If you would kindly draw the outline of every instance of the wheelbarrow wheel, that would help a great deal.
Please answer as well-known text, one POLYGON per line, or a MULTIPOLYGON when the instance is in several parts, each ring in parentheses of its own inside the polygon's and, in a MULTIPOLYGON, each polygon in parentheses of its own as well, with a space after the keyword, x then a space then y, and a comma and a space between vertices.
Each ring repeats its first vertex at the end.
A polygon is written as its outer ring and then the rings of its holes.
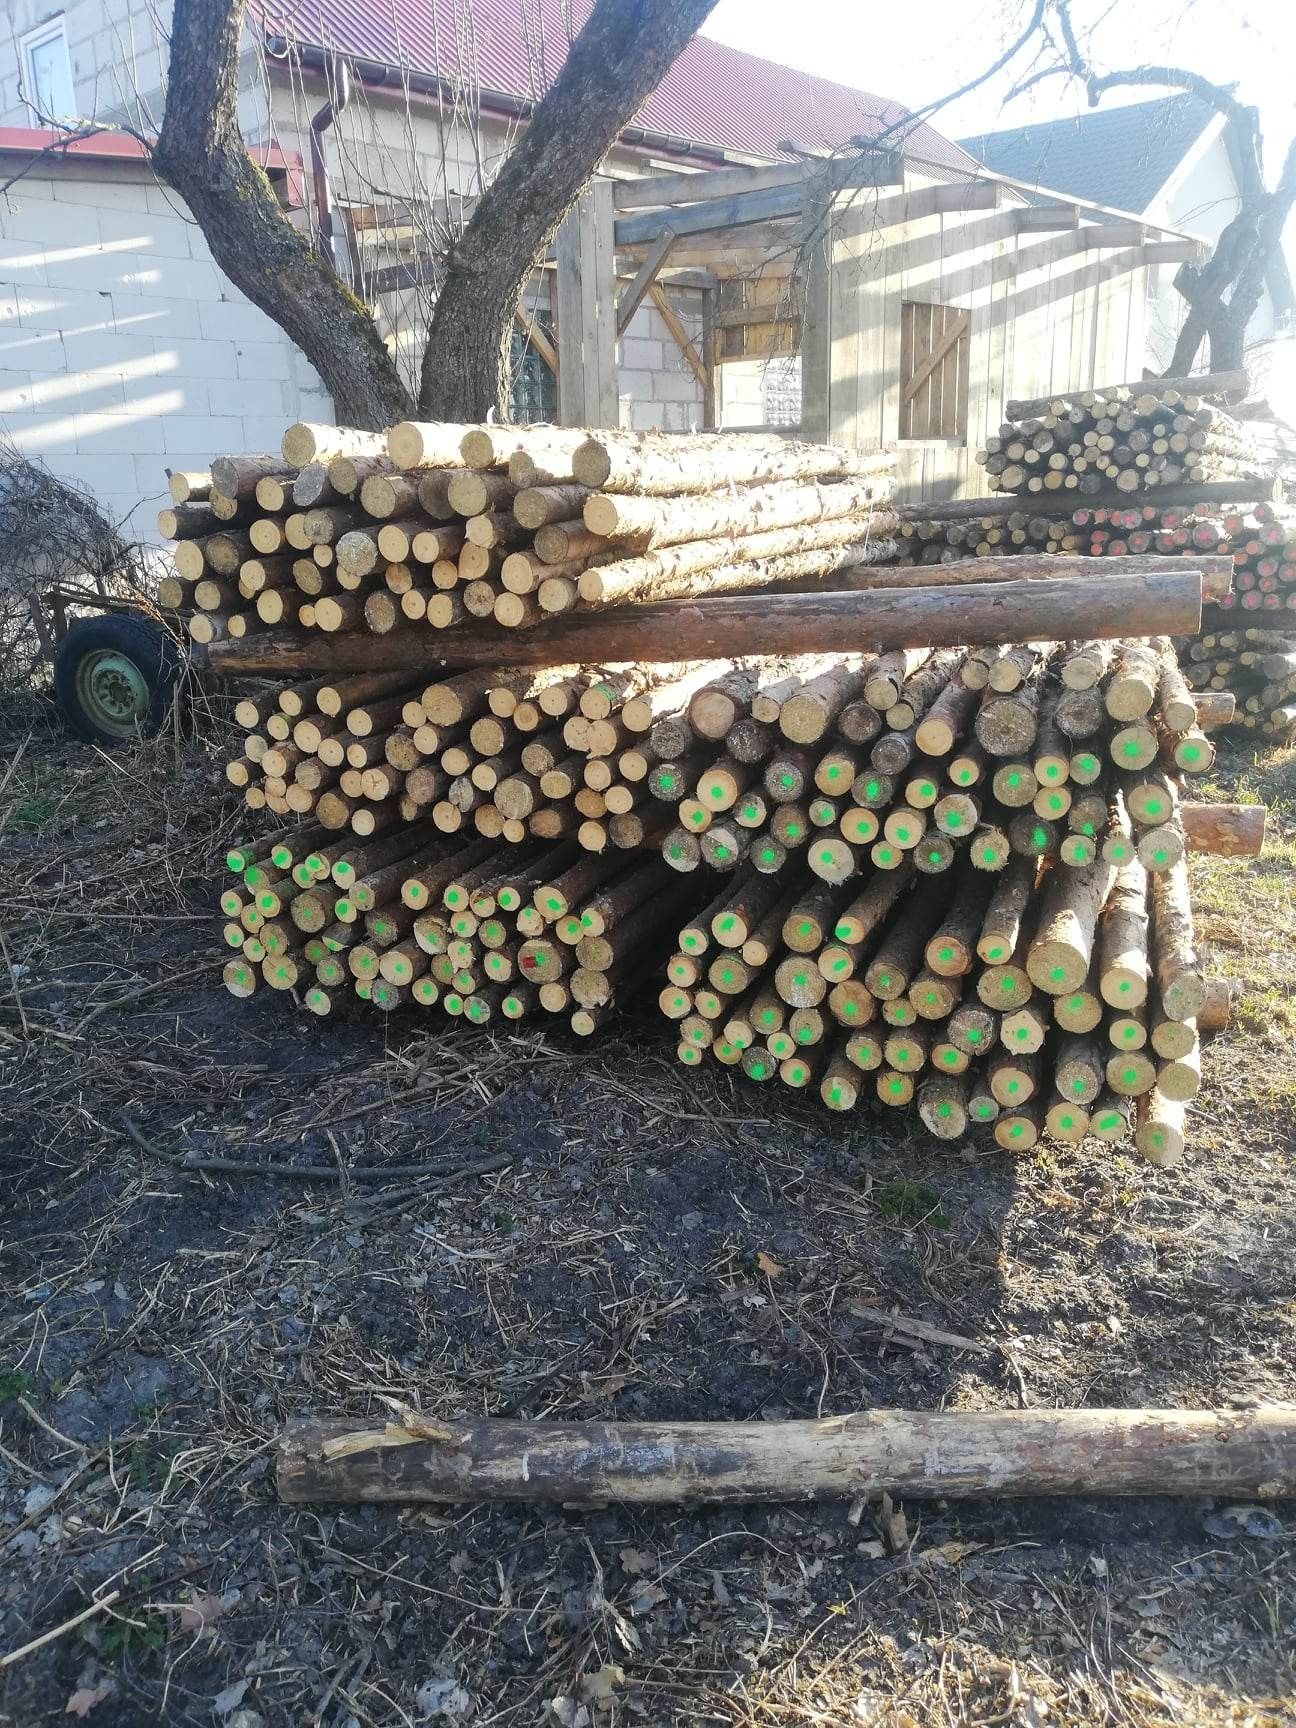
POLYGON ((144 616, 128 614, 104 615, 74 621, 56 649, 53 667, 55 696, 69 731, 78 738, 116 749, 136 738, 156 732, 165 718, 181 666, 175 644, 159 624, 144 616))

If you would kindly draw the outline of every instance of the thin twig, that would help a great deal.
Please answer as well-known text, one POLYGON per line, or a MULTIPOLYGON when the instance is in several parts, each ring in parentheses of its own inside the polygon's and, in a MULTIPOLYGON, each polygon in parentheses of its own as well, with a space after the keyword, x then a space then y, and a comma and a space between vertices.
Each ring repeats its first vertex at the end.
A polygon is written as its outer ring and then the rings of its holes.
POLYGON ((122 1590, 113 1590, 108 1596, 91 1603, 88 1607, 59 1626, 41 1635, 0 1658, 0 1669, 10 1666, 45 1645, 54 1641, 95 1615, 109 1608, 121 1598, 122 1590))
POLYGON ((438 1178, 448 1182, 465 1177, 491 1173, 512 1163, 512 1154, 500 1154, 448 1170, 440 1165, 425 1163, 384 1167, 361 1166, 344 1169, 337 1166, 247 1162, 229 1158, 166 1151, 147 1139, 130 1117, 123 1114, 121 1121, 126 1134, 142 1151, 186 1171, 223 1173, 288 1179, 365 1182, 378 1182, 415 1177, 438 1178))

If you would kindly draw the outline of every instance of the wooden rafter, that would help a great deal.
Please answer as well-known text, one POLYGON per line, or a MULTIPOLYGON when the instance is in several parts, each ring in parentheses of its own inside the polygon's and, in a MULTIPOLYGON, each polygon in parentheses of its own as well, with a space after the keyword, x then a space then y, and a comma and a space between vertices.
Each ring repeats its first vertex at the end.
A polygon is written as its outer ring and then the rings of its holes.
POLYGON ((653 282, 647 290, 654 304, 663 319, 705 395, 709 387, 707 371, 703 361, 660 284, 653 282))
POLYGON ((643 300, 647 296, 667 258, 676 237, 673 229, 665 227, 649 249, 633 281, 620 297, 617 307, 616 332, 618 337, 623 335, 643 300))
POLYGON ((515 310, 514 317, 529 343, 540 356, 555 378, 558 374, 559 358, 558 350, 539 324, 520 304, 515 310))

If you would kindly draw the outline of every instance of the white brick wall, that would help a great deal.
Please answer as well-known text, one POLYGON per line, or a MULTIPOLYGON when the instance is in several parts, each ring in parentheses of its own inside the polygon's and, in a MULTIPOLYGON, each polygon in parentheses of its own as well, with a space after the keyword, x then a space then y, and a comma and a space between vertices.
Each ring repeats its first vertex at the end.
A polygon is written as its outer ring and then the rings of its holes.
MULTIPOLYGON (((703 396, 700 384, 657 308, 648 300, 638 308, 618 346, 618 385, 620 424, 638 430, 696 431, 702 424, 703 396)), ((676 290, 670 294, 670 302, 696 349, 701 350, 702 320, 699 296, 694 292, 676 290)))
POLYGON ((39 164, 0 198, 0 430, 22 450, 93 490, 107 513, 140 538, 156 539, 155 514, 165 499, 165 467, 204 467, 213 455, 232 450, 276 450, 285 424, 299 418, 332 419, 332 406, 316 374, 284 334, 223 276, 182 205, 135 165, 111 169, 39 164))

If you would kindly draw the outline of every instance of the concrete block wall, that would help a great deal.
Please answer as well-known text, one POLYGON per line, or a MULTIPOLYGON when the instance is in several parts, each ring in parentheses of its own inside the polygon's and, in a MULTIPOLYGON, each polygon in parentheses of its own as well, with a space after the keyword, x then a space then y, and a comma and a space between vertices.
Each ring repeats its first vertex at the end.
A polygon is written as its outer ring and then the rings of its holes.
MULTIPOLYGON (((160 124, 171 7, 167 0, 71 0, 62 9, 79 118, 126 119, 145 127, 160 124)), ((10 0, 5 9, 5 30, 0 40, 0 125, 31 126, 39 123, 19 96, 18 44, 22 36, 58 12, 49 0, 10 0)))
POLYGON ((136 538, 156 540, 155 514, 165 499, 165 468, 204 468, 215 453, 277 449, 285 424, 296 419, 333 419, 332 404, 318 377, 288 338, 223 275, 181 202, 135 166, 105 170, 39 165, 0 198, 0 430, 18 449, 92 490, 107 513, 136 538))
MULTIPOLYGON (((704 408, 702 388, 657 308, 647 300, 637 310, 617 348, 620 425, 635 430, 691 431, 701 428, 704 408)), ((667 291, 670 303, 699 353, 702 346, 702 315, 700 294, 686 290, 667 291)))

